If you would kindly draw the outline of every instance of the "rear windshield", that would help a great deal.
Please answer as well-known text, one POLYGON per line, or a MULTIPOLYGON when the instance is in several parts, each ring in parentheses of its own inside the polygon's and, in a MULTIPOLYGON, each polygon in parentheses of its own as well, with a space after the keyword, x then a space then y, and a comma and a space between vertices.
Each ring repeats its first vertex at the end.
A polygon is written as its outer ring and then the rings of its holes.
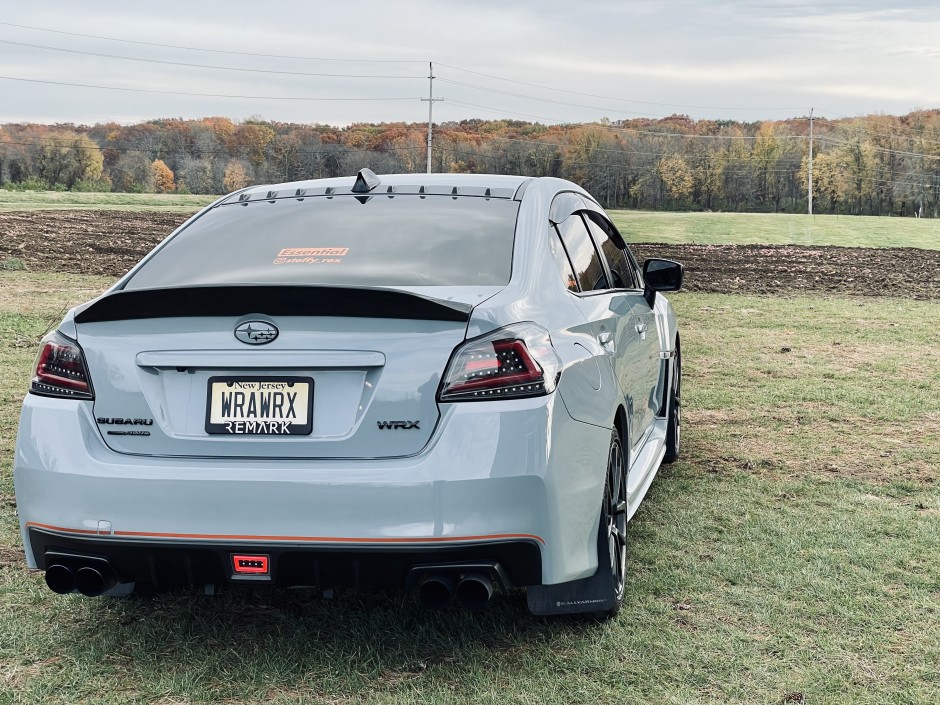
POLYGON ((174 286, 278 283, 359 286, 505 285, 509 282, 515 224, 519 203, 511 200, 474 197, 383 195, 366 198, 350 196, 314 197, 224 205, 208 211, 161 248, 126 284, 125 289, 174 286))

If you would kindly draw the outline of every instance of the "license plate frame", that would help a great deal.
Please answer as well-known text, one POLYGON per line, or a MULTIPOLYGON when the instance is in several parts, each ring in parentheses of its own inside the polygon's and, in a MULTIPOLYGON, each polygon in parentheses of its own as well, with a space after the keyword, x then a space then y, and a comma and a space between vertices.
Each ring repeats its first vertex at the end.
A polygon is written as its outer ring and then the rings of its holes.
POLYGON ((207 434, 245 437, 310 435, 312 431, 314 388, 314 378, 302 376, 219 375, 209 377, 207 384, 205 430, 207 434), (229 413, 234 409, 238 400, 233 396, 237 392, 248 395, 241 398, 240 408, 245 414, 241 419, 225 413, 224 392, 230 390, 233 395, 228 404, 229 413), (253 407, 256 412, 265 408, 271 413, 279 409, 278 415, 269 414, 265 417, 256 413, 249 417, 246 413, 253 407), (271 392, 272 396, 262 406, 263 392, 271 392), (299 423, 301 412, 305 414, 305 423, 299 423), (291 391, 298 395, 293 397, 287 396, 291 391), (296 423, 290 418, 291 414, 298 419, 296 423), (278 391, 282 396, 275 396, 278 391))

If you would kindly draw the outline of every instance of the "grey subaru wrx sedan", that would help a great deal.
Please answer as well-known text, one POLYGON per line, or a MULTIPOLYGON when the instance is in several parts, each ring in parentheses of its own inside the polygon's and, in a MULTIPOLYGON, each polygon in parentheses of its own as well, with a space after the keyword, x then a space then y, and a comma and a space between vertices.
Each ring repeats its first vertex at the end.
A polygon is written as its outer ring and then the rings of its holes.
POLYGON ((661 292, 681 287, 682 265, 665 260, 647 260, 641 269, 599 204, 579 186, 559 179, 453 174, 377 176, 365 168, 355 177, 251 187, 222 198, 187 221, 102 296, 72 310, 43 341, 21 417, 14 466, 16 496, 28 564, 43 570, 52 591, 90 595, 127 593, 135 586, 242 584, 409 589, 429 606, 482 607, 496 590, 524 588, 533 613, 617 612, 625 593, 627 526, 662 463, 677 459, 680 442, 681 342, 672 308, 661 292))

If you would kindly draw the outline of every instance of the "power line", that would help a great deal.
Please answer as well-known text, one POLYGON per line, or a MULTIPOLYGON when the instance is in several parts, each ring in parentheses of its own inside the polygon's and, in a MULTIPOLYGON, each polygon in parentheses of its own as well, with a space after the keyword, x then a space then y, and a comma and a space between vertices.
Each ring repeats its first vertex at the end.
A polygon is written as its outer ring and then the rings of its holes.
POLYGON ((724 110, 757 110, 786 111, 799 110, 800 108, 737 107, 719 106, 708 106, 665 103, 621 98, 569 90, 516 80, 438 62, 439 66, 480 76, 524 86, 582 96, 629 103, 667 107, 724 110))
MULTIPOLYGON (((642 151, 626 148, 612 149, 598 147, 591 149, 591 153, 661 157, 682 154, 674 150, 664 151, 642 151)), ((495 137, 487 137, 487 141, 518 143, 530 145, 549 147, 561 151, 565 151, 577 148, 577 146, 569 143, 555 143, 523 138, 495 137)), ((708 155, 725 162, 738 162, 753 163, 755 159, 749 156, 731 157, 718 152, 708 155)), ((669 133, 658 133, 668 136, 682 136, 669 133)), ((792 170, 781 170, 781 172, 788 172, 792 170)), ((697 155, 681 155, 694 157, 697 155)))
POLYGON ((547 123, 564 124, 570 124, 570 121, 558 120, 551 118, 547 118, 531 114, 507 110, 502 110, 473 103, 463 101, 448 99, 448 105, 454 105, 474 108, 502 115, 512 115, 533 118, 547 123))
MULTIPOLYGON (((106 36, 65 31, 0 21, 0 26, 5 26, 69 36, 155 47, 259 58, 356 63, 383 63, 424 64, 424 60, 359 59, 270 54, 216 49, 141 41, 106 36)), ((545 90, 627 103, 668 107, 722 110, 754 110, 758 109, 776 111, 800 110, 795 108, 752 106, 715 106, 669 103, 629 99, 558 88, 504 77, 477 71, 458 66, 437 62, 439 66, 496 80, 545 90)))
POLYGON ((630 113, 628 114, 648 117, 661 117, 656 114, 624 110, 621 108, 616 108, 588 105, 533 96, 472 84, 445 78, 439 78, 440 81, 453 85, 514 97, 553 104, 597 110, 613 113, 630 113))
MULTIPOLYGON (((680 133, 666 132, 613 125, 606 125, 599 123, 573 123, 552 118, 546 118, 525 113, 519 113, 512 111, 504 111, 494 108, 457 100, 448 100, 452 104, 473 107, 498 114, 505 114, 522 115, 562 125, 578 124, 587 127, 602 129, 617 132, 628 132, 636 134, 681 138, 685 139, 730 140, 756 141, 763 138, 759 135, 713 135, 689 133, 680 133)), ((802 135, 773 135, 773 139, 782 140, 802 140, 806 138, 802 135)))
MULTIPOLYGON (((438 80, 454 85, 529 100, 567 106, 583 108, 611 113, 627 113, 644 117, 651 117, 663 119, 660 115, 625 110, 608 106, 597 106, 545 98, 492 88, 441 77, 438 80)), ((696 135, 695 137, 710 139, 719 139, 728 137, 720 136, 696 135)), ((789 138, 790 136, 776 135, 777 138, 789 138)), ((801 135, 792 137, 802 139, 801 135)), ((752 139, 749 137, 742 137, 742 139, 752 139)), ((616 128, 620 129, 631 129, 629 128, 616 128)))
MULTIPOLYGON (((930 155, 922 153, 882 148, 869 145, 865 145, 866 148, 872 151, 880 153, 893 154, 902 156, 915 157, 926 159, 940 159, 940 155, 930 155)), ((820 136, 815 138, 820 141, 841 146, 855 146, 855 143, 835 139, 828 137, 822 137, 820 136)))
MULTIPOLYGON (((393 64, 425 63, 421 60, 358 59, 271 54, 216 49, 133 40, 101 35, 78 33, 1 21, 0 26, 4 26, 69 36, 155 47, 250 57, 333 62, 393 64)), ((167 61, 114 55, 4 40, 0 41, 4 43, 47 50, 90 55, 122 60, 139 61, 211 69, 305 76, 363 78, 386 78, 390 79, 423 78, 419 76, 335 74, 324 73, 279 71, 167 61)), ((565 89, 513 79, 449 64, 438 64, 450 69, 496 80, 550 91, 627 103, 671 107, 724 110, 740 110, 761 109, 774 111, 795 110, 799 108, 736 106, 713 106, 655 102, 622 98, 565 89)), ((480 90, 486 90, 531 100, 537 100, 565 105, 618 112, 632 112, 616 108, 590 106, 523 95, 451 80, 441 77, 440 80, 480 90)), ((875 126, 916 135, 923 141, 934 145, 940 141, 923 139, 923 131, 899 125, 891 126, 864 125, 867 133, 896 137, 894 132, 875 132, 875 126)), ((210 97, 227 97, 214 94, 185 93, 165 91, 164 93, 210 97)), ((460 104, 485 110, 489 108, 459 101, 451 101, 455 104, 460 104)), ((512 112, 512 114, 546 120, 541 117, 523 113, 512 112)), ((720 136, 696 135, 695 138, 724 138, 720 136)), ((633 114, 657 117, 653 114, 633 112, 633 114)), ((570 124, 571 120, 554 120, 559 123, 570 124)), ((834 111, 821 110, 831 115, 837 115, 834 111)), ((825 121, 838 127, 845 127, 831 121, 825 121)), ((263 96, 244 96, 248 98, 266 98, 263 96)), ((853 118, 842 117, 837 120, 849 120, 853 118)), ((71 85, 85 87, 83 83, 71 85)), ((509 114, 511 111, 495 111, 509 114)), ((116 90, 116 88, 98 87, 116 90)))
MULTIPOLYGON (((766 138, 761 135, 714 135, 687 133, 673 133, 647 130, 618 126, 607 126, 609 129, 617 131, 625 131, 645 135, 671 137, 687 139, 728 140, 758 141, 766 138)), ((806 138, 802 135, 775 135, 770 138, 777 140, 802 140, 806 138)))
POLYGON ((258 53, 214 49, 157 43, 64 31, 6 22, 0 22, 0 26, 6 26, 70 36, 156 47, 242 56, 296 60, 360 63, 426 63, 422 60, 385 60, 315 57, 258 53))
POLYGON ((286 71, 202 64, 116 55, 103 53, 18 42, 10 40, 0 39, 0 43, 22 47, 97 57, 129 61, 195 68, 241 72, 311 77, 389 79, 400 79, 411 80, 424 77, 412 76, 364 74, 345 74, 310 72, 286 71))
POLYGON ((417 100, 421 97, 387 97, 383 98, 367 97, 316 97, 222 94, 174 91, 98 85, 34 79, 6 76, 0 76, 0 80, 24 82, 115 91, 123 91, 154 94, 175 95, 199 97, 227 98, 261 100, 304 101, 412 101, 417 100))
MULTIPOLYGON (((628 132, 647 135, 673 137, 691 139, 723 139, 752 141, 760 139, 760 136, 737 135, 708 135, 684 133, 675 133, 646 130, 618 125, 607 125, 596 122, 574 122, 557 118, 550 118, 533 114, 500 109, 464 101, 448 99, 448 104, 474 108, 499 115, 508 116, 520 116, 537 119, 549 127, 554 126, 558 127, 571 126, 595 128, 615 132, 628 132)), ((774 135, 774 139, 804 139, 803 135, 774 135)))

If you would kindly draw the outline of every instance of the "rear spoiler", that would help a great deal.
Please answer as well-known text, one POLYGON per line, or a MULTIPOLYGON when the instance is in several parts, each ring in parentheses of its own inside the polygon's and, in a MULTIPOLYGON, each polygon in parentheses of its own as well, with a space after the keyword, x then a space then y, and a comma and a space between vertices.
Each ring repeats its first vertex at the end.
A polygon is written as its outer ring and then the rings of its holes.
POLYGON ((75 321, 81 323, 175 317, 220 316, 237 317, 250 314, 260 314, 288 316, 323 316, 398 319, 409 319, 468 322, 472 306, 464 303, 431 298, 408 292, 393 289, 291 285, 231 285, 160 288, 112 291, 76 310, 75 321))

